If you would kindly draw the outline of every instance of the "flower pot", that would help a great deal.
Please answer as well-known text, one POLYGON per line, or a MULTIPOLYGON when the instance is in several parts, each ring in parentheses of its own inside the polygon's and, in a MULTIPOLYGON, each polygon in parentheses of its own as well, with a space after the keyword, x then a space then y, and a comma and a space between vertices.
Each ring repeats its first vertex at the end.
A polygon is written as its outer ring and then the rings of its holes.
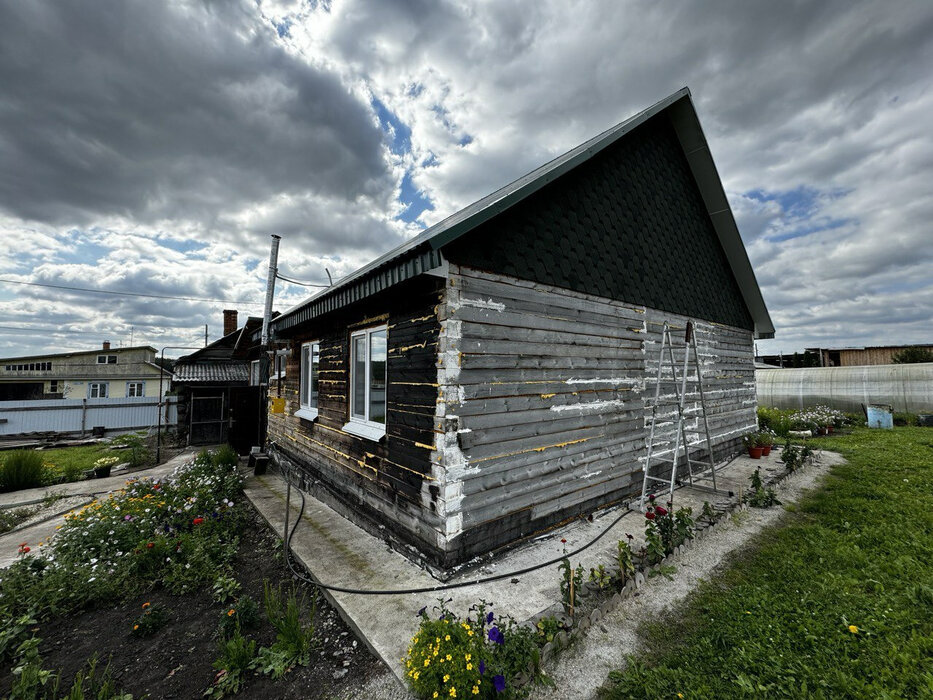
POLYGON ((94 469, 94 474, 96 478, 105 478, 110 476, 111 472, 111 465, 106 465, 108 466, 96 467, 94 469))
POLYGON ((772 446, 771 445, 761 446, 761 455, 764 456, 769 456, 771 451, 772 446))
POLYGON ((760 459, 762 455, 763 447, 754 446, 756 447, 748 447, 748 454, 750 458, 756 459, 760 459))

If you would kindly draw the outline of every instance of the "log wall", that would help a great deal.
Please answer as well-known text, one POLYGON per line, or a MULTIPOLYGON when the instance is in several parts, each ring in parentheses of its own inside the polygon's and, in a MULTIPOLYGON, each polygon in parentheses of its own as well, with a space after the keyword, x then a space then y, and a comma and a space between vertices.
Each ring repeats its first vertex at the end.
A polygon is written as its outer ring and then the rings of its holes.
MULTIPOLYGON (((534 534, 566 518, 624 499, 640 489, 646 452, 647 420, 645 391, 653 391, 661 329, 667 319, 681 342, 687 319, 670 313, 451 264, 446 295, 438 313, 441 321, 437 382, 440 388, 433 476, 440 489, 436 510, 446 519, 446 560, 451 563, 534 534)), ((740 435, 756 426, 752 331, 699 321, 696 328, 707 398, 707 409, 717 460, 733 451, 740 435)), ((687 410, 695 415, 697 404, 695 395, 687 410)))
POLYGON ((434 425, 437 400, 436 365, 439 325, 436 311, 444 285, 443 279, 425 276, 387 292, 366 304, 358 304, 297 329, 291 338, 292 346, 282 388, 272 387, 271 396, 280 393, 286 400, 285 414, 269 415, 269 439, 275 442, 275 449, 300 471, 299 483, 355 521, 375 531, 388 530, 403 541, 430 553, 438 551, 438 535, 446 527, 433 502, 439 491, 434 483, 432 453, 435 442, 434 425), (387 435, 378 442, 353 435, 342 430, 349 418, 348 388, 349 335, 356 329, 387 324, 387 435), (295 416, 299 404, 300 345, 311 340, 320 341, 319 417, 313 422, 295 416))

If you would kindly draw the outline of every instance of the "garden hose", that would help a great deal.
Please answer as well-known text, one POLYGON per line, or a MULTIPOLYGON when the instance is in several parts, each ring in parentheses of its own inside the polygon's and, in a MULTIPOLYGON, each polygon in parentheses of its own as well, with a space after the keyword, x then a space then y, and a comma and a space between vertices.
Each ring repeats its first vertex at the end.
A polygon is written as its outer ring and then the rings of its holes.
MULTIPOLYGON (((577 555, 592 546, 603 537, 629 513, 626 509, 588 543, 571 552, 538 564, 509 572, 460 582, 415 588, 382 590, 378 589, 358 589, 326 584, 319 581, 300 572, 293 566, 290 556, 290 541, 303 516, 306 501, 302 489, 296 489, 301 496, 301 504, 298 515, 284 542, 285 558, 287 566, 296 577, 318 588, 333 592, 361 595, 396 595, 432 593, 462 588, 492 582, 523 575, 543 568, 560 564, 564 560, 577 555)), ((291 474, 286 474, 287 480, 291 474)))

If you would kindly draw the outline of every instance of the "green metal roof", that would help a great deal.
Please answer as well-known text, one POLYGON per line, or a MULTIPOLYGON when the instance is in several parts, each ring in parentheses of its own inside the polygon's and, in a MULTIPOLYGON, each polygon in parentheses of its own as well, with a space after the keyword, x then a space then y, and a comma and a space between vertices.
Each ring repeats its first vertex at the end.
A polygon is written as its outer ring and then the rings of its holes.
POLYGON ((612 144, 642 124, 663 112, 668 113, 682 146, 710 217, 741 291, 743 299, 754 321, 756 337, 773 337, 774 330, 695 111, 689 89, 685 87, 652 106, 450 216, 280 316, 272 322, 272 329, 279 334, 316 317, 378 293, 391 286, 439 266, 444 262, 443 248, 528 197, 612 144))

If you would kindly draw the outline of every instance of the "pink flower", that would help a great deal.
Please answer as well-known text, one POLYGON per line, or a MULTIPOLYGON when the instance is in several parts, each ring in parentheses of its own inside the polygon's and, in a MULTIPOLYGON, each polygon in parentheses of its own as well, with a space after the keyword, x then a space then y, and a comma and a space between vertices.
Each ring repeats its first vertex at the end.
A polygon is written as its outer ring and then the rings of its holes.
POLYGON ((655 513, 650 511, 646 513, 645 512, 645 517, 649 520, 654 520, 655 518, 655 513))
POLYGON ((665 516, 668 512, 665 508, 661 506, 657 506, 656 511, 657 515, 661 516, 665 516))

